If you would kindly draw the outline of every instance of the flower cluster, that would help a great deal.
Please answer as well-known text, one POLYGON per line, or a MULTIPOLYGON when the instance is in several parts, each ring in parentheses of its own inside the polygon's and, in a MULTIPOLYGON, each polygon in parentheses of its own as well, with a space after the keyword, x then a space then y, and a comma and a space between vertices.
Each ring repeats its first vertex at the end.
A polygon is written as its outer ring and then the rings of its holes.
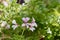
MULTIPOLYGON (((10 29, 10 26, 6 21, 2 21, 1 23, 1 27, 5 27, 6 29, 10 29)), ((15 20, 12 21, 12 27, 14 31, 18 26, 15 20)))
POLYGON ((32 22, 30 23, 27 22, 31 19, 27 17, 23 17, 25 18, 22 18, 23 22, 22 27, 25 27, 30 29, 28 30, 34 31, 36 29, 33 27, 37 27, 37 25, 34 18, 32 18, 32 22))
MULTIPOLYGON (((30 29, 28 30, 34 31, 36 29, 34 28, 38 26, 37 25, 34 18, 33 17, 31 23, 29 23, 27 22, 31 19, 28 17, 23 17, 22 20, 23 22, 22 27, 25 27, 30 29)), ((10 29, 10 25, 5 21, 2 21, 1 23, 1 27, 6 27, 4 28, 10 29)), ((12 27, 14 31, 18 26, 17 22, 15 21, 17 20, 12 20, 12 27)))
POLYGON ((10 26, 6 21, 2 21, 1 23, 1 27, 4 27, 8 29, 10 28, 10 26))

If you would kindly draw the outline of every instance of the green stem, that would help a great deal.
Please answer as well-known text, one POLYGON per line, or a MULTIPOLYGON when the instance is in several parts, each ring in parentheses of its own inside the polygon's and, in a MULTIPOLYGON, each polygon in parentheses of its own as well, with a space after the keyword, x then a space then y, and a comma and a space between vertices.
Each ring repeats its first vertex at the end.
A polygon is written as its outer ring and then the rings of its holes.
POLYGON ((22 36, 24 33, 25 29, 23 29, 22 36))

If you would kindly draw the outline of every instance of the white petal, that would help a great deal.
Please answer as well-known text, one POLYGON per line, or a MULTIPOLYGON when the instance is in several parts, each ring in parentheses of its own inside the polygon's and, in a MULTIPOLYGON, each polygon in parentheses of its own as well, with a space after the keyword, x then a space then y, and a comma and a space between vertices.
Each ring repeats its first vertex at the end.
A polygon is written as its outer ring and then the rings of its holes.
POLYGON ((27 28, 29 28, 29 25, 27 25, 27 28))
POLYGON ((23 27, 26 25, 23 23, 22 26, 23 27))
POLYGON ((37 27, 37 24, 35 22, 35 27, 37 27))
POLYGON ((36 29, 34 27, 30 27, 30 30, 33 31, 36 29))
POLYGON ((6 21, 2 21, 1 26, 2 27, 6 26, 7 22, 6 21))
POLYGON ((22 6, 25 6, 25 3, 23 3, 22 6))
POLYGON ((37 27, 37 24, 35 23, 30 23, 30 25, 34 27, 34 26, 37 27))
POLYGON ((18 26, 19 25, 12 25, 13 30, 15 30, 18 26))
POLYGON ((15 19, 14 21, 13 19, 12 24, 17 24, 15 19))
POLYGON ((37 24, 36 23, 32 23, 32 27, 33 26, 37 27, 37 24))
POLYGON ((32 18, 32 22, 35 22, 35 20, 36 19, 32 18))

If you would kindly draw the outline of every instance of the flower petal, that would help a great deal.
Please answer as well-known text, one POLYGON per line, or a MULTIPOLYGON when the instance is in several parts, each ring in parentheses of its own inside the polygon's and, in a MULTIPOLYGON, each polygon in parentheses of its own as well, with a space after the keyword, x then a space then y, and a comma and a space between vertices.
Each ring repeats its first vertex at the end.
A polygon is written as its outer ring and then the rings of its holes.
POLYGON ((22 27, 26 27, 29 28, 29 24, 28 23, 24 23, 23 22, 22 27))
POLYGON ((37 24, 35 23, 31 23, 31 25, 37 27, 37 24))
POLYGON ((13 19, 12 24, 17 24, 15 19, 14 21, 13 19))
POLYGON ((25 25, 25 23, 23 23, 22 26, 23 28, 25 25))
POLYGON ((36 19, 32 18, 32 22, 35 22, 35 20, 36 19))
POLYGON ((8 4, 6 1, 5 1, 3 1, 4 6, 6 6, 7 8, 8 4))
POLYGON ((1 26, 2 27, 6 26, 7 24, 7 22, 6 21, 2 21, 1 26))
POLYGON ((27 22, 31 19, 27 17, 25 18, 26 17, 22 18, 23 22, 27 22))
POLYGON ((15 30, 18 26, 19 25, 12 25, 13 30, 15 30))
POLYGON ((32 32, 36 29, 34 27, 30 27, 30 29, 32 32))

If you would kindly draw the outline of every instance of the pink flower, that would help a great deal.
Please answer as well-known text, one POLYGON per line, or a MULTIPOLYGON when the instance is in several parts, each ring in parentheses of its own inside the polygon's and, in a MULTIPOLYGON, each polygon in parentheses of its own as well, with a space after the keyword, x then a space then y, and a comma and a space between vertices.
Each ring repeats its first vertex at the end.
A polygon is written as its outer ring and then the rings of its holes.
POLYGON ((37 23, 36 25, 35 20, 36 19, 32 18, 32 22, 29 24, 29 28, 32 32, 33 31, 36 29, 33 27, 37 27, 37 23))
POLYGON ((30 22, 29 26, 29 30, 34 31, 36 29, 34 27, 30 22))
POLYGON ((27 17, 25 17, 21 19, 24 21, 22 22, 26 23, 31 19, 27 17))
POLYGON ((26 27, 30 29, 28 30, 34 31, 36 29, 33 27, 37 27, 37 25, 34 18, 32 18, 32 22, 30 23, 27 22, 31 19, 27 17, 26 18, 22 18, 22 19, 24 23, 23 22, 22 27, 26 27))
POLYGON ((33 17, 32 20, 31 25, 37 27, 37 23, 36 25, 35 20, 33 17))
POLYGON ((6 1, 5 1, 3 1, 4 6, 6 6, 7 8, 8 4, 6 1))
POLYGON ((28 28, 29 27, 29 23, 26 23, 31 19, 27 17, 26 17, 22 18, 22 19, 24 23, 23 22, 22 27, 27 27, 28 28))

